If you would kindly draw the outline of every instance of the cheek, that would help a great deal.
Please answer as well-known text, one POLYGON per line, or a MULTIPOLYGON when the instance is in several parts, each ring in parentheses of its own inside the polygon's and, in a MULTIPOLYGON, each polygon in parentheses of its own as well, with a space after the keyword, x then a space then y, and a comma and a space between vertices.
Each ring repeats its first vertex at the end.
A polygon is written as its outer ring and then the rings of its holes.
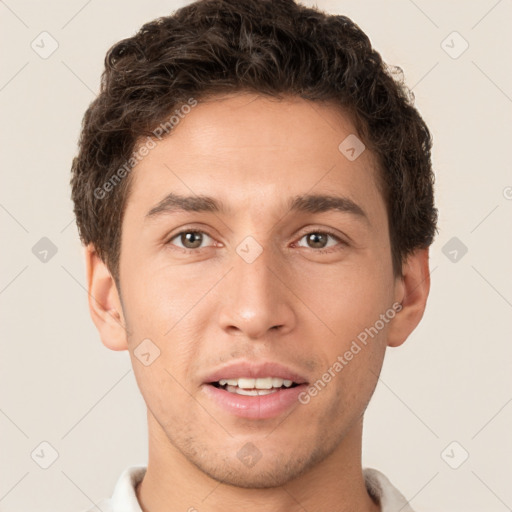
POLYGON ((307 280, 303 280, 298 295, 306 298, 304 301, 330 329, 333 339, 343 342, 374 324, 392 305, 393 287, 390 270, 377 264, 372 265, 354 264, 318 271, 309 271, 307 280))
POLYGON ((191 361, 197 359, 200 344, 196 342, 202 325, 197 316, 209 318, 202 309, 209 303, 201 300, 212 285, 209 280, 197 280, 178 269, 169 267, 157 270, 146 267, 137 272, 133 269, 129 279, 123 287, 126 320, 130 331, 129 346, 133 367, 144 395, 144 389, 161 392, 166 396, 179 396, 182 390, 178 383, 184 383, 191 361), (152 340, 147 351, 144 347, 144 353, 158 354, 150 366, 145 367, 138 357, 143 350, 138 348, 143 340, 152 340))
POLYGON ((170 268, 162 269, 150 268, 146 261, 146 264, 140 264, 138 269, 134 267, 126 271, 126 278, 123 284, 123 294, 126 298, 126 309, 133 328, 143 335, 170 336, 174 328, 191 307, 204 293, 203 287, 198 280, 185 278, 179 268, 170 268))
MULTIPOLYGON (((342 422, 351 421, 363 414, 375 388, 382 365, 386 346, 383 341, 385 337, 385 328, 381 331, 368 336, 364 330, 366 338, 358 337, 358 333, 354 335, 346 334, 338 338, 337 343, 333 343, 328 347, 323 372, 316 376, 316 379, 310 388, 314 387, 317 391, 312 391, 319 397, 311 400, 317 400, 319 410, 324 410, 327 414, 327 418, 331 413, 342 422)), ((352 332, 357 333, 357 329, 352 332)))
POLYGON ((335 409, 339 403, 342 410, 363 411, 371 396, 375 387, 385 353, 387 332, 393 315, 389 314, 392 304, 392 283, 390 271, 381 264, 346 267, 341 271, 334 273, 329 277, 318 275, 308 277, 308 295, 304 287, 301 295, 310 297, 311 309, 318 313, 318 317, 330 328, 328 332, 322 325, 323 332, 329 333, 321 344, 323 373, 317 376, 321 381, 316 388, 321 389, 325 381, 330 380, 326 387, 331 387, 331 392, 323 393, 326 408, 329 400, 335 409))
POLYGON ((150 413, 161 425, 166 430, 172 427, 173 429, 183 421, 183 417, 186 416, 190 418, 190 414, 194 412, 191 402, 191 397, 187 390, 187 384, 182 377, 178 376, 172 367, 169 369, 170 364, 161 357, 147 367, 143 366, 134 357, 132 360, 135 375, 138 387, 143 398, 150 413))

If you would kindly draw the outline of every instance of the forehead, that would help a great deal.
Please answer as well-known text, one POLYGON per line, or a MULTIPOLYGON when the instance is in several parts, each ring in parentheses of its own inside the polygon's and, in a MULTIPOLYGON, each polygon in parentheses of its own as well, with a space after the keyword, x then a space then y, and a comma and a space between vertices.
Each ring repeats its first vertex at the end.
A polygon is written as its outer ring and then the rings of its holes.
POLYGON ((383 202, 378 189, 379 174, 374 157, 369 150, 364 150, 357 159, 349 159, 343 152, 346 140, 357 143, 355 128, 349 116, 333 105, 307 101, 294 96, 279 100, 252 94, 235 94, 200 103, 183 116, 170 135, 160 141, 137 165, 133 171, 127 210, 137 210, 139 216, 144 215, 171 191, 189 195, 205 195, 218 197, 220 201, 236 209, 271 207, 272 199, 310 193, 331 193, 337 190, 354 201, 362 196, 370 197, 373 206, 383 202))

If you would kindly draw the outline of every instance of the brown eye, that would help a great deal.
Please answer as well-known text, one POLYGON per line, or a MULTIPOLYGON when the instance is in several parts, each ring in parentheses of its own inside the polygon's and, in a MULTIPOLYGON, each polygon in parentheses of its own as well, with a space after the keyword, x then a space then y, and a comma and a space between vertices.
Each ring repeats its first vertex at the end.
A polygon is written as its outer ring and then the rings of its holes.
MULTIPOLYGON (((342 241, 336 236, 328 232, 317 231, 313 231, 303 236, 300 240, 306 239, 306 243, 308 248, 315 249, 323 249, 331 247, 342 241), (334 243, 328 245, 330 239, 334 240, 334 243)), ((298 245, 303 247, 305 245, 298 245)))
POLYGON ((327 245, 329 235, 328 235, 324 233, 310 233, 306 235, 307 242, 310 247, 315 248, 323 248, 327 245))
POLYGON ((176 235, 169 240, 168 244, 176 245, 179 248, 187 250, 192 250, 201 248, 202 243, 207 239, 211 238, 206 233, 199 231, 187 230, 176 234, 176 235))
POLYGON ((180 235, 180 240, 185 248, 189 248, 193 249, 197 248, 201 245, 203 238, 201 233, 197 232, 185 232, 180 235))

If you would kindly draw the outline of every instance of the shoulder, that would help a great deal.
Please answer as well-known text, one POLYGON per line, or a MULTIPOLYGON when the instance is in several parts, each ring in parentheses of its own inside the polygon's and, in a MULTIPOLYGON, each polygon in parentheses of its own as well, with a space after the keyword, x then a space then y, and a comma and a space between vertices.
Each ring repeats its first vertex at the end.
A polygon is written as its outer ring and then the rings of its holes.
POLYGON ((83 512, 98 512, 99 509, 103 512, 142 512, 136 496, 136 487, 144 477, 146 470, 146 466, 130 466, 122 472, 117 481, 111 498, 103 500, 85 511, 83 512))
POLYGON ((373 468, 364 468, 363 473, 366 486, 369 494, 379 502, 381 507, 381 512, 392 512, 399 510, 402 512, 414 512, 405 498, 383 473, 373 468))

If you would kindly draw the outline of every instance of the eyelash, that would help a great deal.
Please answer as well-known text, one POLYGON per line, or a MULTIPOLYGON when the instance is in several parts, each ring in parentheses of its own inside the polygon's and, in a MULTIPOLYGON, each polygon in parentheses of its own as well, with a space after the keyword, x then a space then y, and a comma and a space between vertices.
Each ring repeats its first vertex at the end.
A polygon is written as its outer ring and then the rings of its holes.
MULTIPOLYGON (((311 234, 322 234, 329 235, 344 246, 348 245, 347 243, 334 233, 328 230, 322 229, 324 230, 313 230, 303 234, 299 239, 299 241, 305 237, 311 234)), ((204 231, 192 229, 185 229, 173 235, 165 244, 167 246, 174 246, 171 241, 183 234, 188 233, 199 233, 204 234, 213 239, 213 237, 204 231)), ((207 247, 195 249, 189 249, 181 247, 176 246, 171 249, 176 250, 186 254, 197 253, 201 251, 202 249, 206 249, 207 247)), ((317 253, 324 254, 335 252, 337 250, 341 250, 338 248, 320 249, 308 248, 317 253)))

